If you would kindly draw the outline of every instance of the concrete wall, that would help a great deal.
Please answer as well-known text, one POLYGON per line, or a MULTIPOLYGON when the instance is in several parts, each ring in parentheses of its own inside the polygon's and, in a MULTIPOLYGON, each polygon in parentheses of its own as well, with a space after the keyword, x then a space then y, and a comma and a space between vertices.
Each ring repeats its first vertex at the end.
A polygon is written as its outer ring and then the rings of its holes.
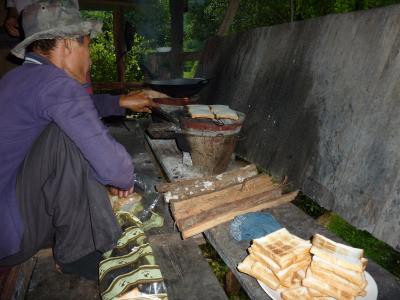
POLYGON ((323 206, 336 212, 358 228, 367 230, 380 239, 400 250, 400 48, 400 5, 385 8, 338 15, 331 15, 306 21, 261 28, 223 38, 216 38, 208 41, 198 75, 211 78, 211 82, 200 95, 200 102, 226 104, 247 114, 247 118, 243 128, 244 140, 240 141, 237 152, 244 157, 259 164, 276 176, 288 175, 290 181, 323 206))

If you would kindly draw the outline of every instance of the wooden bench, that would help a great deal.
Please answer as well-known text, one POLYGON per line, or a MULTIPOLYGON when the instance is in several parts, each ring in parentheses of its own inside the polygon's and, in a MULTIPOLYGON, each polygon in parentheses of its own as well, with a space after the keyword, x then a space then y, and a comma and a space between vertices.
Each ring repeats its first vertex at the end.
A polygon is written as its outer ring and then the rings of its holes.
MULTIPOLYGON (((229 221, 204 232, 207 239, 212 245, 236 277, 248 295, 252 299, 267 299, 268 297, 255 279, 245 274, 239 272, 236 267, 247 255, 246 249, 250 246, 250 241, 243 241, 239 242, 233 239, 229 232, 229 221)), ((314 233, 319 233, 341 243, 346 243, 328 231, 322 226, 316 223, 314 219, 309 216, 293 204, 289 203, 266 211, 271 213, 276 219, 280 223, 292 233, 305 239, 309 239, 314 233)), ((176 167, 177 162, 182 161, 181 154, 174 145, 174 140, 167 141, 155 140, 147 138, 149 144, 164 170, 164 172, 170 181, 174 181, 186 177, 183 171, 184 167, 176 167)), ((378 299, 400 299, 400 280, 369 259, 367 270, 375 280, 378 286, 378 299)))

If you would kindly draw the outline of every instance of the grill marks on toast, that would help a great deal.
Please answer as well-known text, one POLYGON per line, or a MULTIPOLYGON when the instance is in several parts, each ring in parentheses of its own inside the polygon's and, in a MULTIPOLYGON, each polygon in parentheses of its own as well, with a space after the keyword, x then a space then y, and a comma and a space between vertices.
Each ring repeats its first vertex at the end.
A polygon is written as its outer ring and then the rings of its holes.
POLYGON ((285 229, 281 229, 264 237, 253 240, 252 246, 248 250, 250 254, 238 267, 239 271, 246 273, 258 279, 274 290, 279 288, 283 300, 305 299, 316 300, 329 300, 333 299, 354 300, 356 296, 365 296, 367 283, 364 272, 368 261, 363 257, 364 253, 363 249, 354 248, 338 243, 318 234, 314 236, 312 243, 292 235, 285 229))
POLYGON ((284 228, 283 228, 262 238, 253 240, 253 245, 255 245, 262 249, 264 253, 278 264, 280 268, 285 268, 304 257, 306 255, 310 256, 309 251, 311 247, 310 242, 301 239, 291 234, 284 228))

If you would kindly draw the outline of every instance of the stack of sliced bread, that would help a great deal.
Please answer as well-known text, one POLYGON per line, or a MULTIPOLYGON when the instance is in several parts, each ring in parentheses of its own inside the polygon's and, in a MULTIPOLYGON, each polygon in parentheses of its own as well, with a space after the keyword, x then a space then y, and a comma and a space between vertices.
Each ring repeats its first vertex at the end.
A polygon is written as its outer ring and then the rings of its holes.
POLYGON ((311 243, 301 239, 291 234, 285 229, 281 229, 261 238, 253 240, 252 246, 248 249, 249 255, 238 266, 238 270, 251 276, 266 284, 270 288, 281 293, 281 298, 285 300, 296 300, 300 299, 311 300, 323 300, 334 299, 353 300, 358 296, 365 296, 367 284, 364 272, 368 261, 364 257, 364 250, 347 246, 333 241, 319 234, 315 234, 311 243))
POLYGON ((311 261, 311 253, 310 255, 311 242, 301 239, 294 235, 290 234, 287 230, 283 228, 261 238, 253 240, 252 246, 248 250, 250 255, 245 258, 243 262, 238 265, 238 270, 256 278, 264 283, 273 290, 280 288, 284 289, 301 286, 301 281, 305 276, 305 272, 311 261))
POLYGON ((354 248, 335 242, 323 236, 316 234, 313 238, 311 252, 313 256, 311 264, 306 273, 306 277, 302 282, 303 286, 316 291, 325 296, 329 296, 338 299, 354 299, 358 296, 365 296, 367 283, 364 272, 367 264, 367 259, 364 258, 364 252, 362 249, 354 248))

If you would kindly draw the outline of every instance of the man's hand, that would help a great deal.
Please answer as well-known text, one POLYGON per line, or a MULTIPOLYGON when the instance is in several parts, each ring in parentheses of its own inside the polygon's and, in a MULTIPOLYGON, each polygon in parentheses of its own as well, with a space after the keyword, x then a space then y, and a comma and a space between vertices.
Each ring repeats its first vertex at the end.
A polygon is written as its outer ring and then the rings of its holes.
POLYGON ((159 107, 158 103, 153 102, 153 98, 167 97, 165 95, 156 91, 148 90, 143 90, 138 92, 136 91, 130 93, 126 95, 121 95, 119 102, 121 107, 129 109, 135 112, 146 112, 151 113, 151 109, 154 107, 159 107))
POLYGON ((123 190, 113 187, 109 186, 108 189, 109 193, 115 196, 118 196, 119 198, 123 198, 128 196, 129 195, 133 193, 134 189, 133 187, 128 190, 123 190))
POLYGON ((9 35, 13 37, 18 37, 20 36, 18 19, 15 17, 7 17, 7 18, 4 23, 4 26, 9 35))

